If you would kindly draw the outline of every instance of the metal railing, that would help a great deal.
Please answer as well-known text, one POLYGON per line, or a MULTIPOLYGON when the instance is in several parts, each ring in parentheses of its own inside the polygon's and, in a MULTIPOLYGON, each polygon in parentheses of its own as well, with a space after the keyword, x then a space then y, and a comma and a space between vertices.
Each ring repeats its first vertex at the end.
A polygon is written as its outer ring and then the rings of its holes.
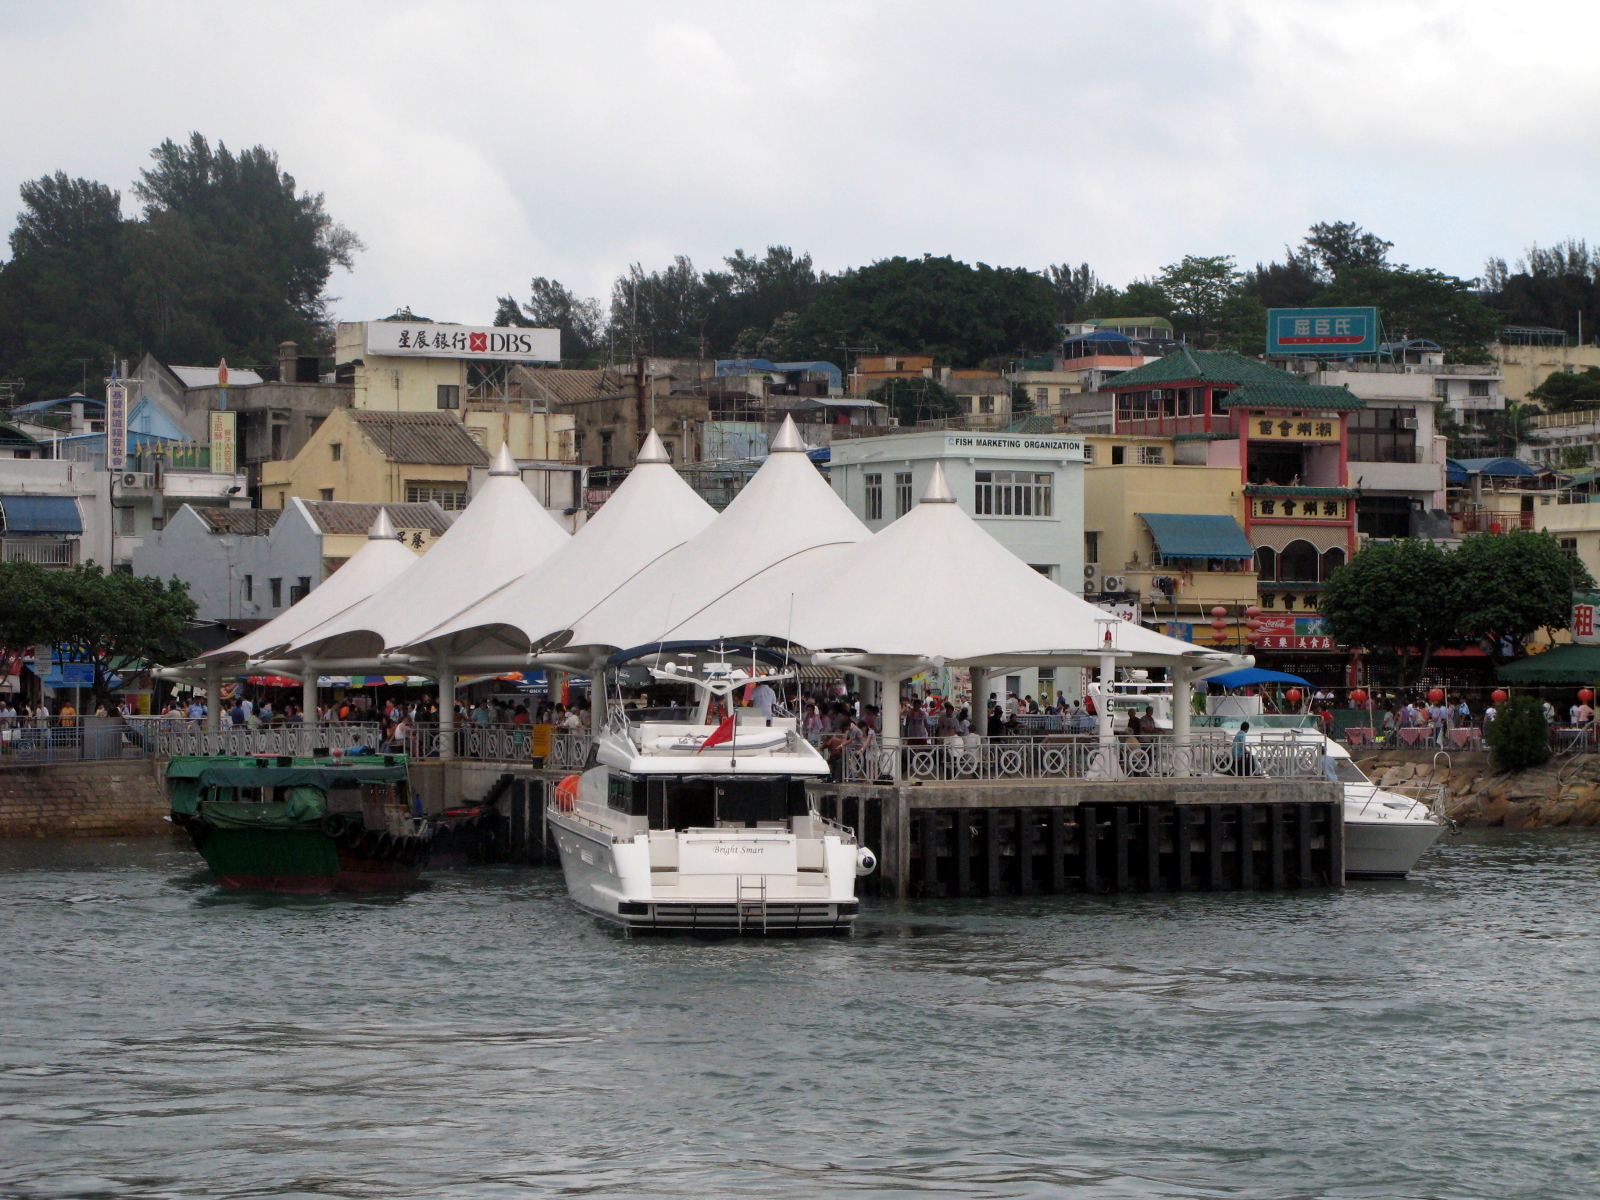
POLYGON ((317 750, 382 749, 382 729, 377 723, 290 723, 252 728, 245 726, 232 726, 210 731, 186 718, 159 717, 128 718, 134 734, 154 753, 165 757, 215 755, 238 756, 281 756, 309 757, 317 750))
POLYGON ((0 768, 53 763, 114 760, 146 757, 149 752, 148 743, 137 732, 115 719, 76 716, 43 718, 21 717, 0 720, 0 768))
MULTIPOLYGON (((478 724, 469 722, 453 730, 451 745, 455 759, 500 762, 532 762, 539 759, 542 740, 539 729, 525 724, 478 724)), ((543 766, 553 769, 571 768, 581 769, 586 761, 591 740, 589 734, 554 731, 549 736, 547 753, 543 755, 543 766)), ((439 758, 444 745, 444 738, 436 724, 413 726, 404 739, 407 754, 414 758, 439 758)))
POLYGON ((1254 740, 1239 755, 1230 736, 1197 735, 1184 739, 1164 736, 1101 743, 1092 737, 1065 741, 1035 741, 1023 739, 969 739, 960 746, 942 743, 915 744, 901 740, 880 742, 866 747, 845 747, 841 774, 845 782, 880 782, 893 777, 897 766, 899 779, 941 782, 975 782, 1026 779, 1076 779, 1107 782, 1126 779, 1187 777, 1319 779, 1325 777, 1321 744, 1291 738, 1254 740))
POLYGON ((24 561, 43 566, 69 567, 76 563, 78 543, 76 539, 49 539, 7 538, 0 542, 0 559, 7 561, 24 561))

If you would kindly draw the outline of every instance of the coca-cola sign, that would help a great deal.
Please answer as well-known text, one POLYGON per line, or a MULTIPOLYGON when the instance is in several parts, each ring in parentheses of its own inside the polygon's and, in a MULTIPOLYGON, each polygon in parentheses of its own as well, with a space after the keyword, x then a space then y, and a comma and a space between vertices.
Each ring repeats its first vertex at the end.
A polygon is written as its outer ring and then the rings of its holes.
POLYGON ((377 321, 367 324, 367 353, 371 355, 552 362, 560 361, 560 333, 559 329, 504 327, 473 327, 429 323, 377 321))

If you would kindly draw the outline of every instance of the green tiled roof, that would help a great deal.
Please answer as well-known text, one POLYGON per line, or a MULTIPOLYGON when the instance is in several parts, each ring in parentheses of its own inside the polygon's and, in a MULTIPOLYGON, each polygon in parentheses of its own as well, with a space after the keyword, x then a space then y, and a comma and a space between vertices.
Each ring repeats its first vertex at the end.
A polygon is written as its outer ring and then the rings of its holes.
POLYGON ((1358 490, 1353 488, 1248 484, 1243 489, 1246 495, 1269 497, 1352 498, 1359 495, 1358 490))
POLYGON ((1282 384, 1274 385, 1250 383, 1236 389, 1218 401, 1219 407, 1263 408, 1268 409, 1329 409, 1344 410, 1365 408, 1365 401, 1341 386, 1297 384, 1282 384))
POLYGON ((1182 346, 1158 360, 1132 369, 1106 381, 1102 390, 1118 390, 1191 382, 1226 385, 1259 384, 1289 386, 1307 386, 1295 375, 1232 351, 1204 351, 1182 346))

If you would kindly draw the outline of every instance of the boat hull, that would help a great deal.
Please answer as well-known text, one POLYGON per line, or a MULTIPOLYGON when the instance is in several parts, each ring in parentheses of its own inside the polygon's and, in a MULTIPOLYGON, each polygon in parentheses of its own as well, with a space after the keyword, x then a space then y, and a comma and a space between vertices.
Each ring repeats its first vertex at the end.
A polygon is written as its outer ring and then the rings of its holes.
MULTIPOLYGON (((651 886, 627 879, 618 862, 618 848, 608 834, 555 808, 546 814, 556 842, 570 899, 581 909, 609 923, 635 933, 703 933, 744 936, 849 935, 858 910, 858 901, 826 898, 766 899, 758 903, 740 900, 732 875, 727 880, 728 895, 666 898, 654 895, 651 886)), ((623 853, 644 850, 643 871, 650 872, 647 848, 623 844, 623 853)))
POLYGON ((229 890, 260 890, 292 894, 322 894, 335 889, 340 871, 339 855, 332 841, 317 830, 209 829, 197 848, 221 886, 229 890))
POLYGON ((1345 873, 1348 878, 1404 878, 1442 833, 1442 826, 1431 822, 1405 821, 1363 822, 1347 818, 1344 824, 1345 840, 1345 873))

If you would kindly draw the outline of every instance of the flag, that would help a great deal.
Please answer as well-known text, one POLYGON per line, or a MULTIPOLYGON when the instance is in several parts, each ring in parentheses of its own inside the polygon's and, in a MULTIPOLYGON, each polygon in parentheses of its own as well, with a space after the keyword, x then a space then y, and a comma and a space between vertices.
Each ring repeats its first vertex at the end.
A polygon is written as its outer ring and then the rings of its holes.
POLYGON ((756 683, 753 679, 745 685, 742 700, 742 704, 747 707, 750 705, 751 700, 756 683))
POLYGON ((707 748, 724 743, 730 743, 734 741, 734 732, 736 724, 736 713, 726 718, 713 732, 697 750, 696 755, 707 748))

